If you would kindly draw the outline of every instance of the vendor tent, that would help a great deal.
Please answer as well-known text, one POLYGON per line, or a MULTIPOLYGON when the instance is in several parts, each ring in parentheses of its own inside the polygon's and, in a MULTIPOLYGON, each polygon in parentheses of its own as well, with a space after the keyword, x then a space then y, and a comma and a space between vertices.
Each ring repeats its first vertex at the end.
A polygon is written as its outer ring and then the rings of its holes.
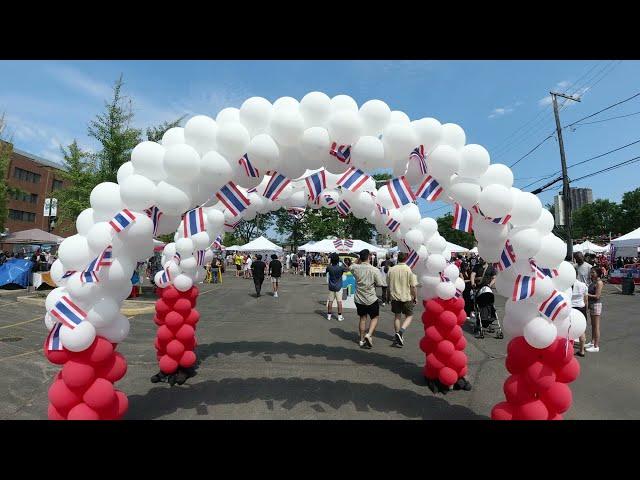
POLYGON ((279 246, 270 241, 266 238, 261 236, 254 240, 244 245, 237 248, 238 251, 245 252, 273 252, 282 253, 283 249, 279 246))
POLYGON ((238 245, 233 245, 229 247, 226 247, 226 251, 237 251, 242 247, 238 245))
POLYGON ((11 244, 60 244, 65 238, 44 231, 40 229, 30 229, 12 233, 2 239, 2 243, 11 244))
POLYGON ((469 252, 469 249, 447 241, 447 248, 453 253, 462 253, 469 252))
POLYGON ((379 255, 387 253, 386 249, 368 243, 361 240, 352 240, 353 244, 351 247, 347 247, 343 240, 342 247, 338 248, 334 245, 334 240, 325 239, 317 242, 310 242, 298 248, 301 250, 314 253, 331 253, 335 252, 344 253, 357 253, 364 249, 368 249, 372 252, 374 252, 379 255))
POLYGON ((638 249, 640 246, 640 227, 610 242, 616 248, 615 257, 634 257, 638 255, 638 249))
POLYGON ((587 240, 587 241, 573 246, 573 252, 581 252, 584 254, 588 254, 603 253, 608 251, 607 247, 597 245, 587 240))
POLYGON ((477 246, 474 246, 470 251, 470 253, 478 254, 478 250, 477 246))

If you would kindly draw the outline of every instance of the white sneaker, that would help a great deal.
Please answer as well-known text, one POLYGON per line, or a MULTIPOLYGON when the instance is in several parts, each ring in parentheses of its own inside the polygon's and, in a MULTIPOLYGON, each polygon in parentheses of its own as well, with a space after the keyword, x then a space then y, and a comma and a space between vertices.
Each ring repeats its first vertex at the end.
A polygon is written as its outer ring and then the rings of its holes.
POLYGON ((363 340, 359 340, 359 346, 362 347, 366 344, 365 343, 363 340))
POLYGON ((585 348, 585 350, 590 353, 598 353, 599 351, 599 347, 592 346, 585 348))
POLYGON ((332 315, 330 314, 327 315, 327 320, 332 320, 332 315))
POLYGON ((276 292, 274 292, 274 298, 278 298, 278 293, 276 292))
POLYGON ((594 343, 592 342, 587 343, 585 344, 585 348, 589 348, 594 346, 594 343))
POLYGON ((341 322, 345 319, 344 318, 342 315, 338 315, 338 321, 341 322))

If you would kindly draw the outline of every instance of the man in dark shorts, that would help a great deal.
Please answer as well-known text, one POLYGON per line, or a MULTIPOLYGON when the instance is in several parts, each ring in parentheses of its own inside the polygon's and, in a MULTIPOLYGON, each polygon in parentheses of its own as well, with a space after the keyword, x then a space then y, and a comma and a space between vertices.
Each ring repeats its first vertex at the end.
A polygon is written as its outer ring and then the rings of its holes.
POLYGON ((327 301, 327 319, 332 320, 332 306, 334 299, 337 303, 338 309, 338 321, 343 321, 342 308, 343 308, 342 299, 342 276, 347 270, 344 266, 340 265, 340 259, 337 253, 331 253, 331 264, 326 267, 326 271, 328 279, 328 283, 329 293, 327 301))
POLYGON ((262 256, 263 255, 259 254, 256 256, 257 260, 253 261, 251 265, 252 274, 254 282, 256 293, 256 297, 261 297, 261 288, 264 281, 266 268, 266 264, 262 260, 262 256))
POLYGON ((385 281, 380 271, 369 263, 370 253, 368 249, 364 249, 359 254, 359 258, 358 263, 352 264, 349 268, 356 281, 356 291, 354 300, 359 318, 359 331, 360 337, 359 344, 361 348, 371 349, 373 345, 372 336, 377 326, 379 314, 379 304, 376 292, 376 287, 386 285, 385 281), (367 315, 371 320, 370 325, 367 333, 366 325, 367 315))
POLYGON ((391 299, 391 309, 395 316, 394 320, 395 336, 393 345, 400 347, 404 347, 404 341, 403 334, 412 322, 413 311, 417 300, 417 294, 416 289, 417 283, 417 278, 409 266, 405 263, 408 256, 406 252, 399 252, 398 257, 398 265, 391 267, 388 274, 388 287, 391 299), (403 314, 405 319, 401 326, 400 321, 403 314))
POLYGON ((282 273, 282 264, 278 258, 276 254, 272 254, 268 269, 269 271, 269 276, 271 277, 271 281, 273 292, 273 296, 278 299, 278 293, 279 281, 281 277, 282 273))

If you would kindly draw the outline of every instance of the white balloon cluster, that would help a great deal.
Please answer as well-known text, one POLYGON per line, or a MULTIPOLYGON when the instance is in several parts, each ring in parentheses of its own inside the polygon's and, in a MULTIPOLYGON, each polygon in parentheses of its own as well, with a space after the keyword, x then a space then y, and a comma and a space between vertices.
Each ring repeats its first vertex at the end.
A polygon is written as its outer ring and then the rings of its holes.
MULTIPOLYGON (((365 172, 387 167, 415 190, 425 180, 425 170, 443 188, 439 199, 483 212, 473 214, 473 224, 481 256, 496 263, 508 239, 518 260, 498 276, 498 291, 510 297, 517 274, 527 272, 532 258, 539 266, 559 270, 559 276, 538 281, 534 297, 508 304, 504 330, 510 335, 523 335, 532 346, 545 346, 568 329, 576 336, 585 325, 568 308, 552 323, 539 315, 538 306, 556 288, 568 299, 574 273, 563 261, 565 244, 551 233, 554 221, 535 196, 513 187, 513 175, 507 166, 490 163, 489 153, 480 145, 466 144, 466 135, 460 126, 428 118, 411 121, 405 113, 391 110, 382 100, 369 100, 359 107, 353 98, 342 94, 331 98, 320 92, 311 92, 299 101, 287 96, 272 102, 256 96, 245 101, 240 108, 225 108, 214 118, 202 115, 190 118, 184 127, 167 130, 160 143, 141 142, 118 172, 118 183, 100 183, 91 194, 91 207, 77 218, 78 234, 65 240, 51 272, 58 286, 47 298, 48 312, 64 294, 88 311, 86 321, 74 329, 63 328, 61 336, 64 347, 77 351, 87 348, 97 333, 117 343, 128 333, 128 320, 119 313, 119 306, 131 289, 130 277, 137 262, 152 255, 152 235, 175 232, 175 242, 166 245, 162 261, 164 269, 154 280, 161 285, 172 284, 183 292, 205 277, 196 252, 206 250, 207 262, 212 254, 208 248, 219 234, 232 230, 238 221, 282 208, 336 208, 373 222, 378 230, 391 234, 406 249, 419 257, 414 269, 420 280, 422 298, 451 298, 465 288, 456 266, 447 263, 451 253, 433 218, 422 218, 416 203, 397 204, 387 185, 377 188, 374 180, 365 175, 359 188, 351 190, 339 186, 342 175, 352 167, 365 172), (82 269, 109 244, 113 246, 113 263, 96 283, 83 283, 75 276, 63 278, 65 271, 82 269), (124 207, 134 212, 137 221, 125 231, 114 235, 107 222, 124 207), (186 233, 180 216, 200 205, 206 228, 186 233), (230 184, 235 189, 237 204, 215 200, 214 195, 230 184), (162 215, 152 221, 144 211, 155 206, 162 215), (491 219, 510 216, 506 224, 495 224, 491 219), (413 150, 418 148, 424 161, 416 161, 413 150), (309 188, 310 179, 319 180, 312 193, 309 188)), ((53 327, 52 317, 47 315, 47 326, 53 327)))

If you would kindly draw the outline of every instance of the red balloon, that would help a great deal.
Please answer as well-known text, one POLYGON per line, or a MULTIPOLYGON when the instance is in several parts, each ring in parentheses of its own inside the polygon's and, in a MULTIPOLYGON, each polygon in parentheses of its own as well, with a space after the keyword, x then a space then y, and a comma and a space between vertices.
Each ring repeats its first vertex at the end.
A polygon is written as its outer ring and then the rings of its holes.
POLYGON ((157 317, 161 320, 163 320, 167 313, 169 313, 172 309, 170 305, 163 299, 162 298, 158 300, 157 300, 155 305, 156 313, 157 317))
POLYGON ((164 323, 164 319, 161 320, 158 316, 159 315, 155 314, 153 319, 154 323, 159 326, 163 325, 164 323))
POLYGON ((178 366, 178 362, 174 359, 168 355, 163 355, 159 362, 159 366, 161 371, 166 374, 172 374, 177 370, 178 366))
POLYGON ((115 354, 110 361, 98 370, 98 376, 107 380, 112 383, 114 383, 123 378, 126 373, 127 369, 127 365, 126 360, 123 355, 116 351, 115 354))
POLYGON ((547 420, 549 414, 548 410, 545 405, 541 400, 533 400, 535 401, 528 402, 518 406, 514 410, 514 420, 547 420))
POLYGON ((458 340, 454 345, 455 345, 456 350, 462 351, 466 348, 467 342, 464 336, 461 336, 458 340))
POLYGON ((500 402, 494 406, 491 412, 491 416, 492 420, 513 420, 513 416, 514 410, 512 405, 507 402, 500 402))
POLYGON ((434 324, 434 318, 438 318, 428 314, 429 313, 425 311, 422 315, 422 322, 425 329, 434 324))
POLYGON ((455 347, 453 343, 447 340, 442 340, 444 341, 439 342, 436 348, 436 354, 440 360, 444 363, 448 363, 447 361, 454 351, 456 351, 455 347))
POLYGON ((460 326, 456 325, 455 327, 448 332, 447 340, 448 340, 455 344, 463 334, 462 330, 460 326))
POLYGON ((165 345, 172 340, 173 340, 174 336, 173 332, 165 325, 163 325, 158 328, 156 336, 159 341, 161 345, 165 345))
POLYGON ((426 378, 434 380, 438 378, 438 374, 439 370, 428 364, 426 364, 423 369, 423 374, 426 378))
POLYGON ((434 299, 426 301, 425 311, 428 315, 436 317, 440 315, 444 310, 444 308, 434 299))
POLYGON ((550 367, 538 361, 536 361, 527 368, 524 373, 526 379, 534 389, 540 392, 550 387, 556 380, 556 376, 554 370, 550 367))
POLYGON ((185 350, 194 350, 197 343, 196 340, 195 336, 192 336, 192 337, 184 342, 183 343, 185 350))
POLYGON ((154 341, 154 345, 157 351, 160 351, 162 347, 161 346, 159 341, 157 337, 156 337, 154 341))
POLYGON ((112 383, 105 379, 101 378, 97 378, 87 390, 83 396, 83 400, 88 406, 97 411, 99 411, 107 408, 116 401, 115 396, 115 391, 112 383))
POLYGON ((553 414, 554 413, 550 413, 548 420, 555 421, 563 420, 563 416, 561 414, 557 413, 553 414))
POLYGON ((543 350, 536 349, 527 343, 523 336, 512 338, 507 347, 507 355, 510 356, 512 355, 519 358, 521 357, 523 362, 527 365, 542 359, 542 354, 543 350))
POLYGON ((450 311, 445 311, 440 314, 437 324, 441 332, 447 332, 457 325, 457 316, 450 311))
POLYGON ((179 360, 185 350, 185 348, 183 344, 177 340, 173 340, 168 343, 166 348, 167 354, 176 360, 179 360))
POLYGON ((556 370, 556 382, 567 383, 573 382, 579 375, 580 373, 580 364, 574 356, 571 361, 560 368, 556 370))
POLYGON ((188 299, 195 301, 199 295, 200 291, 198 287, 194 285, 191 289, 186 292, 187 296, 188 299))
POLYGON ((426 358, 426 364, 431 367, 438 371, 444 367, 445 367, 445 364, 438 359, 433 353, 430 353, 426 358))
POLYGON ((71 409, 68 414, 67 419, 70 420, 99 420, 100 418, 97 412, 84 403, 80 403, 71 409))
POLYGON ((535 391, 532 390, 529 384, 525 379, 523 374, 518 374, 516 375, 512 375, 504 382, 503 389, 507 402, 514 405, 519 405, 536 400, 535 391))
POLYGON ((196 356, 194 352, 192 351, 185 351, 180 359, 179 363, 181 367, 186 368, 192 367, 196 362, 196 356))
POLYGON ((177 312, 184 317, 186 317, 191 310, 192 308, 191 304, 189 300, 184 298, 180 298, 182 299, 177 300, 173 306, 173 310, 177 312))
POLYGON ((185 323, 189 325, 195 326, 198 321, 199 321, 200 317, 200 315, 198 311, 194 309, 192 309, 188 315, 184 320, 185 323))
POLYGON ((68 351, 64 350, 60 351, 48 351, 46 341, 45 339, 44 350, 44 354, 48 361, 54 364, 61 365, 69 361, 70 357, 68 351))
POLYGON ((461 309, 457 315, 457 323, 459 326, 464 325, 467 320, 467 315, 465 310, 463 309, 462 311, 461 309))
POLYGON ((66 385, 71 388, 86 388, 92 383, 95 378, 95 369, 90 365, 73 360, 69 360, 62 368, 62 377, 66 385))
POLYGON ((173 331, 177 331, 181 327, 184 322, 184 317, 177 312, 171 311, 166 315, 165 320, 166 326, 173 331))
POLYGON ((541 394, 540 398, 547 406, 551 410, 560 414, 565 412, 570 408, 572 401, 572 393, 570 388, 565 383, 555 382, 554 384, 541 394))
POLYGON ((566 349, 566 338, 557 338, 550 346, 543 350, 543 361, 555 369, 560 368, 570 362, 574 355, 573 349, 571 345, 566 349))
POLYGON ((104 362, 110 359, 114 352, 114 348, 110 342, 103 337, 97 336, 92 344, 86 351, 88 355, 88 360, 93 364, 99 364, 104 362))
POLYGON ((465 377, 466 376, 468 371, 468 367, 466 366, 465 366, 460 370, 459 369, 458 373, 459 378, 465 377))
POLYGON ((184 344, 190 340, 195 336, 195 330, 191 325, 185 324, 176 332, 175 338, 184 344))
POLYGON ((458 372, 462 369, 467 366, 467 357, 465 353, 461 351, 455 350, 448 359, 447 364, 452 368, 458 372))
POLYGON ((181 296, 181 292, 180 292, 172 286, 163 289, 162 294, 162 299, 171 307, 181 296))
POLYGON ((118 403, 118 413, 116 418, 119 419, 123 417, 126 413, 128 409, 128 399, 126 395, 121 391, 116 391, 116 395, 118 403))
POLYGON ((61 414, 65 414, 69 410, 82 401, 81 397, 68 387, 62 379, 56 379, 50 387, 48 391, 48 398, 51 403, 61 414))
POLYGON ((507 370, 510 374, 518 374, 524 371, 527 366, 528 365, 523 365, 511 356, 507 356, 505 362, 505 366, 507 370))
POLYGON ((429 326, 425 331, 425 337, 437 344, 445 339, 436 327, 432 326, 429 326))
POLYGON ((48 404, 48 419, 51 420, 66 420, 66 417, 61 414, 52 404, 48 404))
POLYGON ((438 377, 441 383, 445 385, 450 386, 454 384, 458 379, 458 375, 456 371, 449 367, 445 367, 440 369, 438 377))
POLYGON ((430 342, 429 338, 427 336, 423 336, 425 337, 422 337, 419 343, 419 348, 426 354, 430 353, 432 351, 430 348, 433 344, 433 342, 430 342))

